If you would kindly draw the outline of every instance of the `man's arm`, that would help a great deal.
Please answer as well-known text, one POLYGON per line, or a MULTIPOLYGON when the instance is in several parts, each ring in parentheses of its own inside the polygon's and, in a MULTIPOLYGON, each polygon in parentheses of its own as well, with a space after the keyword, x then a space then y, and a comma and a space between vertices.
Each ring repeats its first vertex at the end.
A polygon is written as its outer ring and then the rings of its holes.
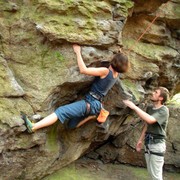
POLYGON ((139 153, 141 151, 143 142, 145 137, 145 134, 147 129, 147 125, 145 122, 145 124, 142 131, 141 135, 138 141, 136 147, 136 149, 139 153))
POLYGON ((152 124, 158 121, 152 116, 142 110, 132 102, 128 100, 124 100, 124 102, 123 100, 124 104, 136 112, 139 117, 143 120, 149 124, 152 124))

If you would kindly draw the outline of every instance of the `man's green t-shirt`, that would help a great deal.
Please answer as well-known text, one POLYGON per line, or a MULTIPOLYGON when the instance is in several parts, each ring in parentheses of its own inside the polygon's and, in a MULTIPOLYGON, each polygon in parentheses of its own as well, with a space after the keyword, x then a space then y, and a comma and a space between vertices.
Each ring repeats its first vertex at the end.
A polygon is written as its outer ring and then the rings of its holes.
POLYGON ((169 115, 169 111, 167 107, 163 105, 159 108, 157 108, 157 109, 152 106, 148 106, 146 112, 150 115, 154 117, 157 121, 157 122, 152 124, 148 124, 146 133, 150 133, 163 136, 164 137, 166 137, 166 130, 168 122, 169 115))

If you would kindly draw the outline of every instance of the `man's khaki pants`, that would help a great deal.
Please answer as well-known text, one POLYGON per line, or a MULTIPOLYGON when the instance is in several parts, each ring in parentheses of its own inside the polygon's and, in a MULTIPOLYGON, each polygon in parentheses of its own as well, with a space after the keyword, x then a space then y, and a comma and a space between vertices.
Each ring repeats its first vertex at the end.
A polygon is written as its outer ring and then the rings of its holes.
MULTIPOLYGON (((152 180, 163 180, 163 175, 162 177, 163 171, 164 157, 162 156, 160 156, 152 154, 145 153, 145 157, 148 171, 151 176, 152 180)), ((166 149, 166 145, 165 142, 160 142, 162 143, 152 144, 148 144, 149 150, 153 152, 162 153, 164 153, 166 149)), ((145 151, 147 151, 147 149, 145 146, 145 151)))

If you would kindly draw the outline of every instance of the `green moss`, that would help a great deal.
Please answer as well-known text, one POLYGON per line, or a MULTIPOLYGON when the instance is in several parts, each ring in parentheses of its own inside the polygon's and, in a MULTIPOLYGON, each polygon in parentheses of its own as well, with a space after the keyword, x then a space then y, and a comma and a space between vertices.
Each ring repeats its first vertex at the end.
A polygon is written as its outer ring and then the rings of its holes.
POLYGON ((66 62, 64 57, 60 51, 59 53, 59 51, 46 48, 46 46, 43 48, 42 46, 41 57, 40 64, 40 68, 43 69, 57 67, 61 66, 59 67, 63 68, 65 67, 67 62, 66 62))
POLYGON ((106 13, 103 13, 103 18, 105 14, 106 17, 108 13, 109 14, 110 13, 111 15, 111 7, 112 9, 111 5, 104 1, 97 1, 96 3, 95 1, 95 6, 100 10, 106 13))
POLYGON ((63 56, 60 52, 56 51, 58 52, 55 52, 56 59, 60 61, 60 62, 64 62, 65 60, 63 56))
POLYGON ((129 167, 131 172, 134 174, 134 177, 138 178, 136 179, 147 180, 148 176, 147 171, 147 169, 143 168, 129 167))
MULTIPOLYGON (((146 168, 143 168, 130 166, 119 164, 98 164, 96 160, 88 164, 88 162, 84 161, 84 162, 79 164, 73 163, 55 173, 50 175, 43 179, 44 180, 94 180, 115 179, 125 179, 125 178, 129 180, 131 179, 136 180, 145 180, 149 179, 149 176, 146 168)), ((165 172, 164 175, 165 179, 169 179, 178 180, 180 175, 177 173, 169 173, 165 172)))
POLYGON ((162 46, 153 44, 138 42, 138 44, 135 40, 131 39, 127 39, 123 40, 123 45, 128 49, 130 49, 138 54, 139 54, 149 59, 157 60, 158 61, 162 61, 164 56, 167 55, 171 55, 172 57, 176 57, 178 53, 173 49, 169 47, 165 46, 162 46))
POLYGON ((118 13, 122 15, 120 16, 127 17, 128 15, 128 9, 132 7, 133 7, 134 3, 131 1, 123 1, 119 2, 120 5, 118 9, 118 13))
MULTIPOLYGON (((96 19, 99 19, 99 15, 100 16, 111 18, 111 4, 108 2, 97 2, 85 0, 78 3, 72 0, 60 1, 45 1, 41 0, 38 5, 32 3, 28 6, 23 5, 19 4, 20 9, 15 15, 11 16, 13 18, 8 18, 9 24, 11 24, 20 20, 24 20, 27 22, 32 22, 38 25, 42 25, 42 29, 38 30, 47 35, 50 40, 66 39, 68 41, 73 42, 77 42, 78 36, 82 36, 80 38, 82 43, 85 42, 87 43, 89 40, 89 43, 96 42, 98 38, 101 34, 98 33, 100 32, 97 28, 97 23, 96 19), (76 21, 75 23, 75 18, 82 19, 87 22, 83 27, 79 27, 76 21)), ((21 32, 22 36, 18 35, 19 40, 23 38, 23 39, 27 39, 26 38, 27 33, 21 32)), ((35 32, 35 27, 34 25, 33 29, 35 32)), ((32 38, 30 35, 27 37, 32 38)), ((123 4, 122 7, 123 10, 123 4)))
POLYGON ((66 3, 70 4, 74 2, 74 0, 62 0, 62 2, 66 2, 66 3))
POLYGON ((91 180, 91 178, 84 177, 87 172, 84 171, 83 173, 81 170, 81 174, 79 170, 76 170, 75 166, 76 165, 72 164, 71 165, 65 168, 64 168, 57 172, 44 179, 45 180, 60 180, 58 179, 65 180, 91 180))
POLYGON ((165 9, 163 5, 160 7, 160 11, 163 16, 165 16, 165 18, 170 19, 179 19, 180 17, 180 5, 178 3, 174 3, 170 1, 166 4, 166 5, 165 9))
POLYGON ((57 128, 58 124, 56 123, 52 126, 51 127, 51 128, 49 132, 48 131, 47 136, 46 147, 51 151, 57 151, 59 149, 58 146, 58 137, 57 128))
POLYGON ((147 59, 136 56, 132 55, 134 54, 129 54, 128 57, 130 61, 131 67, 129 71, 129 72, 125 73, 127 74, 125 75, 131 79, 135 80, 139 79, 137 80, 143 80, 143 78, 144 74, 148 72, 148 71, 154 73, 158 73, 159 71, 159 67, 154 63, 153 63, 147 59))
POLYGON ((133 7, 134 3, 133 1, 129 0, 113 0, 113 2, 115 2, 119 4, 120 5, 119 10, 119 12, 122 12, 122 16, 126 17, 128 14, 128 9, 133 7))
POLYGON ((136 83, 130 80, 125 79, 124 81, 123 79, 123 83, 125 87, 125 88, 128 92, 129 89, 133 94, 135 96, 136 100, 140 100, 142 96, 142 95, 138 90, 136 83))
POLYGON ((90 29, 96 29, 97 27, 97 21, 96 20, 91 18, 92 19, 88 19, 87 22, 87 27, 85 28, 90 29))

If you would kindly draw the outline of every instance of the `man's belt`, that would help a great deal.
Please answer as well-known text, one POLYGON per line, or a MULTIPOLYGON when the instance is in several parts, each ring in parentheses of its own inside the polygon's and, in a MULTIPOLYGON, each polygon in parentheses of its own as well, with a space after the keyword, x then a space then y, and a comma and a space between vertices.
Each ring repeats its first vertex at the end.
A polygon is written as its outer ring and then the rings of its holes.
POLYGON ((155 144, 161 142, 162 142, 163 138, 164 139, 166 138, 164 136, 150 133, 146 133, 145 138, 145 143, 146 149, 145 153, 150 154, 151 154, 159 156, 164 156, 165 153, 163 152, 154 152, 149 149, 148 144, 155 144))
POLYGON ((161 135, 154 134, 150 133, 146 133, 145 138, 145 144, 156 144, 160 142, 162 142, 162 140, 165 140, 165 137, 161 135))
POLYGON ((145 153, 150 154, 156 155, 159 156, 164 156, 165 153, 164 152, 160 153, 151 151, 148 149, 149 150, 145 151, 145 153))
POLYGON ((90 91, 89 94, 94 98, 101 102, 102 102, 103 98, 103 97, 96 93, 92 91, 90 91))

